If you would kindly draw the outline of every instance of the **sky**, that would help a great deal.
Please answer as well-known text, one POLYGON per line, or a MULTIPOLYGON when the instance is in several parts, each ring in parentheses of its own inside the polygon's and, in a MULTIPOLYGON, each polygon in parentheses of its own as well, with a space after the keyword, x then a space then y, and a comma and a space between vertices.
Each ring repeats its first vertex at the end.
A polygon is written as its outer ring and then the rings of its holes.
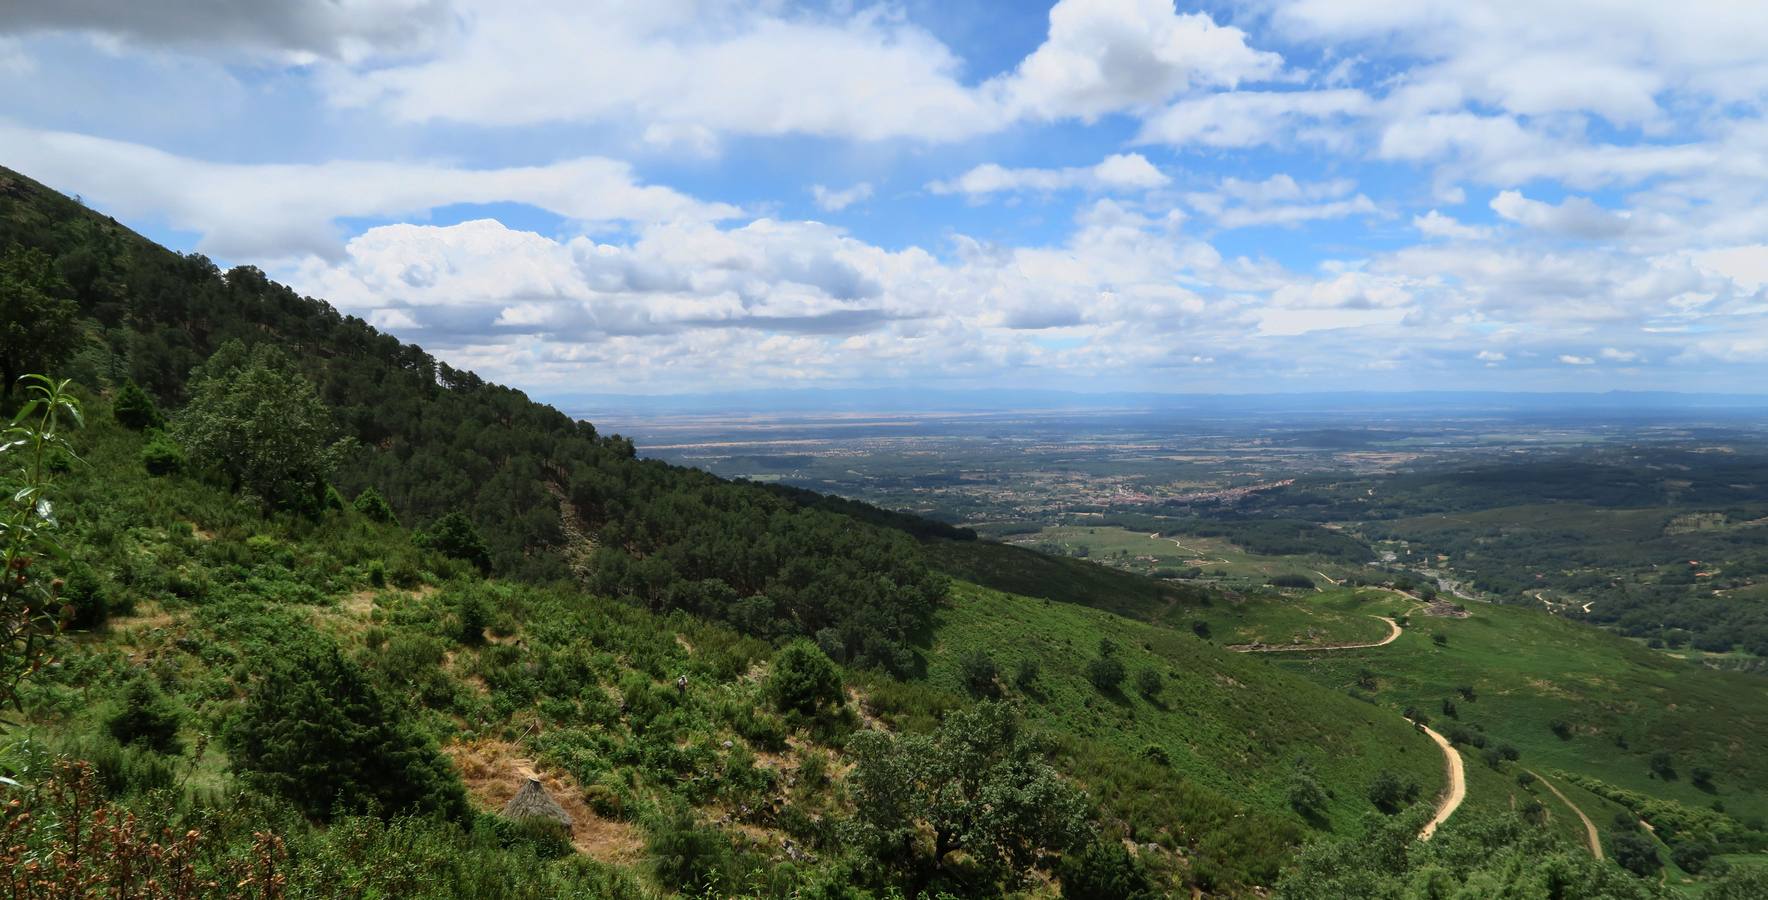
POLYGON ((543 396, 852 388, 1202 392, 1361 390, 1760 391, 1768 383, 1768 3, 1727 0, 1270 0, 1210 4, 1146 0, 823 2, 695 0, 156 0, 0 0, 0 163, 74 195, 170 247, 261 270, 467 369, 543 396))

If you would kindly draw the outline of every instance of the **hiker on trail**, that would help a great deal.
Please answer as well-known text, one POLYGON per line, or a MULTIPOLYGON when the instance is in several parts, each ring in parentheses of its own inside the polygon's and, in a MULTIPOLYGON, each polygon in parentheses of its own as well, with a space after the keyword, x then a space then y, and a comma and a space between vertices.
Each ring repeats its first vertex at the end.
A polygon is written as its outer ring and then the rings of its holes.
POLYGON ((679 693, 685 695, 688 684, 688 677, 684 674, 679 676, 676 681, 676 687, 679 693))

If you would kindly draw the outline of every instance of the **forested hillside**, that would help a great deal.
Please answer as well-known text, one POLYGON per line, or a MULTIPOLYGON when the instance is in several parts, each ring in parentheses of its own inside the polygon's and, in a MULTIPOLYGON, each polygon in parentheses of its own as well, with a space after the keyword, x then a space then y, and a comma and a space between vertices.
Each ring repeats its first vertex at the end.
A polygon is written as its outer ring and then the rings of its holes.
MULTIPOLYGON (((583 522, 596 549, 597 586, 607 592, 640 598, 654 609, 683 609, 738 623, 751 634, 812 636, 837 656, 906 671, 914 662, 904 643, 923 628, 944 587, 922 564, 911 540, 889 528, 858 524, 847 514, 858 504, 729 483, 697 471, 636 459, 632 443, 455 368, 324 303, 300 296, 248 266, 221 272, 208 259, 171 253, 22 176, 0 169, 0 247, 9 284, 31 295, 36 336, 21 331, 4 358, 8 378, 49 362, 86 384, 137 384, 163 407, 181 406, 193 393, 192 374, 228 343, 274 346, 281 364, 314 384, 322 407, 311 427, 345 441, 328 473, 338 489, 352 495, 369 486, 380 492, 400 521, 423 528, 452 512, 462 512, 486 547, 489 571, 540 582, 567 576, 569 559, 591 549, 569 546, 564 516, 583 522)), ((284 506, 322 500, 317 472, 295 472, 311 497, 273 497, 284 506)))
MULTIPOLYGON (((0 815, 0 887, 25 898, 414 897, 875 897, 1452 896, 1449 885, 1518 898, 1664 897, 1667 887, 1596 858, 1546 808, 1515 756, 1497 752, 1468 775, 1468 802, 1446 806, 1454 782, 1417 709, 1387 705, 1399 677, 1361 669, 1350 686, 1217 646, 1209 628, 1291 621, 1294 611, 976 541, 974 533, 837 498, 740 482, 637 458, 632 444, 447 364, 248 270, 171 253, 25 178, 0 169, 0 359, 10 380, 0 470, 6 579, 0 581, 0 699, 11 701, 0 753, 10 803, 0 815), (1417 836, 1442 809, 1455 811, 1428 845, 1417 836)), ((1744 857, 1768 843, 1759 824, 1590 781, 1620 808, 1649 807, 1677 848, 1744 857)), ((1747 897, 1763 880, 1744 868, 1701 885, 1747 897)), ((1318 538, 1284 525, 1271 540, 1318 538)), ((1372 624, 1360 608, 1333 621, 1372 624)))

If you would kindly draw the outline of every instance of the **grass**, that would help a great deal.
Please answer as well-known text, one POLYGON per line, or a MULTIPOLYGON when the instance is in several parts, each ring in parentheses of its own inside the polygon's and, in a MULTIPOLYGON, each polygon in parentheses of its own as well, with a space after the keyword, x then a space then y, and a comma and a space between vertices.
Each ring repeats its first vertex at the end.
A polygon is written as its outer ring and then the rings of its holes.
MULTIPOLYGON (((1364 669, 1376 676, 1375 696, 1391 705, 1414 705, 1435 715, 1444 697, 1456 700, 1462 722, 1479 725, 1491 737, 1518 747, 1524 765, 1537 770, 1560 769, 1586 774, 1621 787, 1703 808, 1721 800, 1732 815, 1744 820, 1768 816, 1768 798, 1759 787, 1768 782, 1768 757, 1759 752, 1760 735, 1768 734, 1768 695, 1757 676, 1708 670, 1657 654, 1605 632, 1526 608, 1473 603, 1469 619, 1448 619, 1413 615, 1406 635, 1388 647, 1328 654, 1286 655, 1276 663, 1330 688, 1353 686, 1364 669), (1653 775, 1648 761, 1657 750, 1669 752, 1679 776, 1667 780, 1653 775), (1720 773, 1714 794, 1693 786, 1687 774, 1699 765, 1720 773), (1456 695, 1460 686, 1473 688, 1478 699, 1470 702, 1456 695), (1555 721, 1566 723, 1568 738, 1558 737, 1551 726, 1555 721), (1439 633, 1447 639, 1442 647, 1426 639, 1439 633)), ((1370 610, 1392 610, 1392 601, 1370 597, 1370 610)))
POLYGON ((1346 833, 1372 808, 1365 795, 1369 780, 1383 768, 1419 783, 1428 799, 1443 786, 1443 760, 1432 744, 1403 721, 1398 713, 1298 679, 1260 658, 1227 652, 1194 636, 1075 605, 1024 598, 969 584, 959 584, 950 608, 942 612, 929 660, 929 682, 960 691, 959 659, 977 649, 990 654, 1008 679, 1023 660, 1035 660, 1042 670, 1034 691, 1007 690, 1020 698, 1027 717, 1046 726, 1139 753, 1152 744, 1166 750, 1174 772, 1268 811, 1302 820, 1287 808, 1286 786, 1296 758, 1305 756, 1332 797, 1325 826, 1346 833), (1097 656, 1102 637, 1114 641, 1132 677, 1120 692, 1102 692, 1086 679, 1084 668, 1097 656), (1164 686, 1158 701, 1141 696, 1133 686, 1134 673, 1147 668, 1161 673, 1164 686))
POLYGON ((1068 552, 1084 549, 1089 559, 1147 576, 1161 570, 1200 568, 1203 574, 1194 581, 1219 587, 1242 588, 1262 586, 1270 577, 1281 575, 1304 575, 1324 587, 1328 585, 1322 573, 1337 581, 1350 572, 1342 563, 1318 556, 1272 556, 1253 553, 1222 538, 1190 535, 1149 537, 1149 533, 1111 526, 1064 525, 1047 527, 1034 536, 1022 539, 1050 545, 1068 552))

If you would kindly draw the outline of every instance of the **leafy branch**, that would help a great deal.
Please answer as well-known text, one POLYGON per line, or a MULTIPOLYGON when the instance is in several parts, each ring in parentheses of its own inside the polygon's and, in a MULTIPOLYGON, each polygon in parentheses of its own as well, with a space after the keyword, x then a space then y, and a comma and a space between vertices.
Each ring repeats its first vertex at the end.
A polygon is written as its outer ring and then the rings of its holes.
POLYGON ((0 506, 0 602, 0 702, 19 710, 21 682, 46 662, 50 643, 61 625, 55 613, 61 582, 41 575, 43 559, 62 560, 66 555, 54 533, 58 525, 51 499, 53 478, 49 461, 58 453, 77 460, 63 430, 84 425, 79 401, 69 391, 69 380, 57 382, 39 374, 20 377, 27 399, 0 432, 0 483, 6 487, 0 506))

